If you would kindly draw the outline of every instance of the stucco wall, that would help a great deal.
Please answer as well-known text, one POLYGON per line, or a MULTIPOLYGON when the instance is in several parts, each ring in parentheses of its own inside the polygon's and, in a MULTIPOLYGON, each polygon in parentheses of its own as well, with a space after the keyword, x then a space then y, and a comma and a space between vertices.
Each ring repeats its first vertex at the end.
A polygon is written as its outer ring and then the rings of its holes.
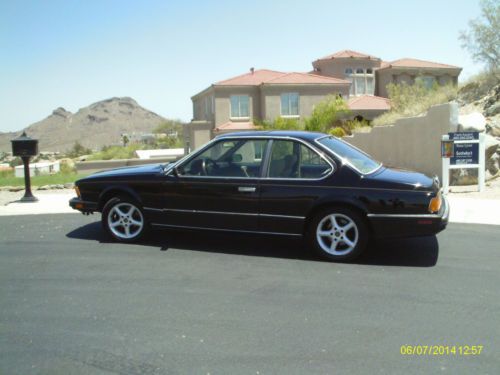
MULTIPOLYGON (((260 93, 259 88, 250 86, 245 87, 231 86, 227 87, 216 87, 215 92, 215 127, 224 124, 230 120, 235 121, 239 121, 237 120, 231 119, 230 114, 231 109, 230 102, 230 95, 249 95, 249 119, 261 117, 260 93)), ((248 119, 244 120, 248 122, 248 119)))
POLYGON ((381 61, 377 60, 360 59, 352 58, 344 59, 336 58, 336 59, 316 61, 312 64, 315 68, 319 68, 321 70, 319 72, 315 72, 315 74, 330 76, 343 79, 345 78, 345 68, 351 68, 354 70, 357 68, 367 69, 368 68, 376 68, 380 67, 381 61))
POLYGON ((361 149, 386 165, 420 171, 430 176, 437 175, 442 181, 441 160, 441 135, 446 134, 451 131, 456 131, 458 123, 458 106, 454 103, 450 103, 432 107, 425 116, 400 119, 393 125, 373 128, 370 133, 356 133, 352 136, 342 138, 347 142, 361 149))
POLYGON ((326 96, 331 94, 336 95, 341 93, 344 98, 348 98, 348 86, 327 85, 323 86, 316 85, 313 87, 288 85, 272 86, 264 85, 262 89, 262 109, 263 107, 262 117, 266 120, 272 121, 273 120, 281 115, 281 94, 286 93, 299 93, 299 114, 302 119, 311 115, 315 105, 324 100, 326 96))

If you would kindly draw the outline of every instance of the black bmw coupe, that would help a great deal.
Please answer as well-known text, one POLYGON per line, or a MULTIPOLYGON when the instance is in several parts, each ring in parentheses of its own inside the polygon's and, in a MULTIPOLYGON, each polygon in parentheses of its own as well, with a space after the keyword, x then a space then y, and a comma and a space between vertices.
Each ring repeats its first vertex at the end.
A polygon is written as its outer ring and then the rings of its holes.
POLYGON ((174 163, 122 168, 97 173, 77 181, 75 185, 77 196, 70 201, 70 206, 84 213, 102 212, 102 225, 112 238, 124 242, 137 241, 152 228, 165 228, 240 232, 305 237, 311 249, 328 259, 341 261, 352 260, 364 250, 370 237, 403 237, 432 235, 444 229, 448 223, 449 205, 441 193, 438 180, 419 173, 385 167, 358 149, 337 138, 321 133, 286 131, 258 131, 226 134, 217 137, 200 149, 174 163))

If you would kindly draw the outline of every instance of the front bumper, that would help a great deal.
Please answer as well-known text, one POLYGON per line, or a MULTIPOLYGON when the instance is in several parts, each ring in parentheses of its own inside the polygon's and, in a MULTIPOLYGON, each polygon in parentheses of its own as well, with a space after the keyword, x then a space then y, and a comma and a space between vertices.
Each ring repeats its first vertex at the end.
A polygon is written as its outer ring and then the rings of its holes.
POLYGON ((434 235, 445 229, 449 220, 450 208, 448 200, 443 196, 443 202, 441 208, 437 214, 369 214, 368 217, 375 237, 380 238, 413 237, 434 235))
POLYGON ((92 213, 96 211, 98 211, 98 206, 97 202, 84 201, 77 197, 73 197, 69 202, 69 206, 76 210, 77 210, 83 213, 92 213))

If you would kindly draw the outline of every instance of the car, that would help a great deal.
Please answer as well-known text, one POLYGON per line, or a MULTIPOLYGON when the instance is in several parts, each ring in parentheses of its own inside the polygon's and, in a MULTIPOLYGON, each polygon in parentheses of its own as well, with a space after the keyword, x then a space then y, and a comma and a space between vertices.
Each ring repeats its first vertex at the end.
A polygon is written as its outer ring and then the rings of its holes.
POLYGON ((327 259, 335 261, 351 261, 362 253, 370 239, 434 235, 444 229, 448 222, 449 206, 441 191, 437 177, 432 178, 420 173, 387 167, 343 140, 327 134, 298 131, 248 131, 217 136, 198 150, 173 163, 136 166, 99 172, 79 180, 74 184, 77 196, 70 201, 70 206, 84 213, 102 212, 102 227, 113 239, 123 242, 139 241, 152 228, 222 231, 302 237, 307 240, 308 248, 327 259))

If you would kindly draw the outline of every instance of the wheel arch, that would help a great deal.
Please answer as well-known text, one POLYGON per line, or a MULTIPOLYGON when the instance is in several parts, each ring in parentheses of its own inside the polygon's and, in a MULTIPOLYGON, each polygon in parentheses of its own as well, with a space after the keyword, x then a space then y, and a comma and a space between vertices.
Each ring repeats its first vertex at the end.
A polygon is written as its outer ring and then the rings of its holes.
POLYGON ((120 186, 110 186, 105 189, 100 193, 99 198, 99 202, 98 207, 101 212, 104 206, 112 197, 121 195, 122 196, 124 195, 129 197, 142 204, 142 200, 141 200, 139 195, 132 189, 128 187, 120 186))
POLYGON ((311 222, 318 212, 330 207, 341 207, 353 210, 357 212, 362 217, 365 222, 370 234, 373 234, 373 229, 371 225, 370 221, 367 216, 368 210, 364 204, 355 200, 351 199, 337 199, 324 201, 319 202, 310 209, 307 214, 306 217, 303 230, 303 234, 307 235, 311 222))

